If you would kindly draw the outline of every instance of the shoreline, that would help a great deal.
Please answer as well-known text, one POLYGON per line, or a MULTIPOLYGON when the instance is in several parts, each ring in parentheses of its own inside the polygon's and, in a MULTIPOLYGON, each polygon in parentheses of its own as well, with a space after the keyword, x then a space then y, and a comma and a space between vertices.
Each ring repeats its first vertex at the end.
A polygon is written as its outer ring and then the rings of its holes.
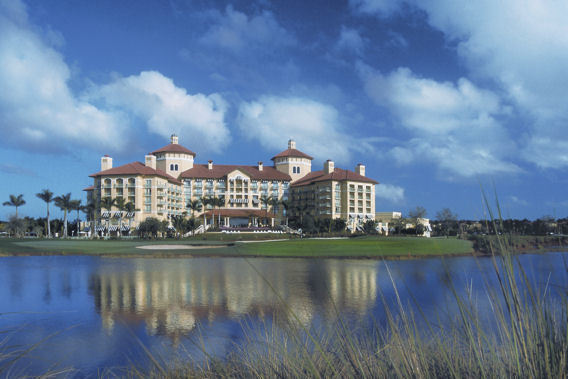
MULTIPOLYGON (((276 258, 328 259, 393 260, 408 260, 429 258, 470 256, 483 258, 493 256, 483 251, 476 250, 470 241, 454 239, 432 239, 402 238, 398 239, 380 238, 346 239, 311 239, 287 239, 256 241, 201 241, 174 240, 170 241, 118 240, 111 241, 87 240, 0 240, 0 257, 35 256, 96 256, 104 258, 276 258)), ((568 247, 558 245, 515 249, 515 254, 527 254, 551 252, 568 251, 568 247)))

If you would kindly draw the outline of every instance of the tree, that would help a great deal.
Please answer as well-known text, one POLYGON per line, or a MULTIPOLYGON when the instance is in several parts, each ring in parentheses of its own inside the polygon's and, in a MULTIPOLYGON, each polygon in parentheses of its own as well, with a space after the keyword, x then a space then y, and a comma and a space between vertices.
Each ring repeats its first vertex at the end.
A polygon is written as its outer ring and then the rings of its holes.
POLYGON ((118 233, 119 239, 122 235, 122 214, 126 209, 126 202, 123 197, 119 197, 115 199, 115 206, 119 212, 119 229, 118 233))
POLYGON ((145 238, 147 237, 152 238, 156 238, 158 233, 161 228, 161 222, 156 218, 150 217, 140 223, 138 231, 139 236, 145 238))
POLYGON ((291 207, 291 202, 288 200, 283 200, 279 202, 282 205, 284 212, 286 216, 286 226, 288 226, 288 211, 291 207))
POLYGON ((204 228, 203 232, 205 235, 207 223, 206 216, 206 210, 208 205, 209 205, 213 206, 211 197, 204 197, 201 201, 201 202, 203 206, 203 210, 204 228))
POLYGON ((187 208, 191 210, 191 216, 193 217, 195 211, 200 212, 202 208, 202 204, 200 200, 198 199, 194 200, 192 200, 188 203, 186 205, 187 208))
POLYGON ((22 206, 26 203, 24 199, 23 198, 23 194, 17 195, 19 196, 11 195, 9 196, 10 200, 3 203, 3 206, 11 206, 15 207, 16 212, 15 217, 18 218, 18 207, 22 206))
POLYGON ((418 206, 414 209, 409 211, 409 218, 416 220, 419 218, 425 218, 427 214, 427 212, 425 208, 421 206, 418 206))
POLYGON ((367 220, 363 225, 363 231, 368 234, 375 234, 377 233, 376 228, 376 221, 374 220, 367 220))
POLYGON ((42 192, 36 194, 36 197, 40 198, 42 200, 46 203, 47 211, 47 219, 46 217, 47 223, 47 238, 51 238, 50 220, 50 216, 49 205, 53 200, 53 192, 52 192, 47 189, 43 189, 42 192))
MULTIPOLYGON (((117 199, 109 197, 103 197, 100 203, 100 207, 103 209, 108 210, 106 211, 111 212, 112 208, 115 204, 117 199)), ((110 215, 107 221, 107 234, 110 227, 110 215)))
POLYGON ((294 209, 294 213, 298 215, 300 219, 299 226, 303 228, 304 226, 304 219, 303 221, 304 215, 309 208, 309 205, 305 203, 302 204, 298 205, 293 208, 294 209))
POLYGON ((130 233, 132 220, 135 214, 135 212, 139 211, 139 209, 136 209, 135 204, 131 202, 129 202, 125 204, 125 211, 131 215, 128 217, 129 223, 128 228, 129 226, 129 235, 130 233))
POLYGON ((448 236, 452 227, 457 223, 458 215, 453 213, 449 208, 445 208, 436 213, 436 218, 440 223, 441 230, 442 234, 448 236))
POLYGON ((91 200, 89 203, 81 207, 81 211, 85 213, 89 222, 90 227, 91 231, 91 236, 94 236, 96 231, 96 221, 97 217, 96 217, 98 210, 98 206, 95 202, 91 200))
POLYGON ((200 224, 199 220, 192 216, 187 221, 186 225, 186 229, 192 233, 192 236, 194 232, 200 225, 200 224))
POLYGON ((259 199, 262 205, 265 210, 265 221, 267 225, 268 223, 268 208, 271 204, 273 200, 272 196, 269 196, 265 194, 263 194, 259 199))
POLYGON ((64 214, 64 238, 67 238, 68 234, 68 227, 67 214, 69 210, 70 208, 71 210, 71 193, 67 193, 67 194, 55 197, 54 200, 56 206, 62 210, 63 210, 64 214))
POLYGON ((177 238, 181 237, 184 233, 187 225, 185 218, 182 216, 175 215, 171 217, 172 224, 175 229, 175 233, 177 238))
POLYGON ((15 238, 20 238, 24 236, 27 226, 28 222, 24 219, 20 219, 16 216, 11 216, 7 224, 6 225, 6 229, 9 234, 13 234, 15 238))
POLYGON ((81 210, 82 206, 82 202, 79 198, 79 200, 71 200, 70 203, 70 210, 75 210, 77 213, 76 226, 77 224, 77 236, 79 236, 80 229, 79 224, 80 226, 79 213, 81 210))

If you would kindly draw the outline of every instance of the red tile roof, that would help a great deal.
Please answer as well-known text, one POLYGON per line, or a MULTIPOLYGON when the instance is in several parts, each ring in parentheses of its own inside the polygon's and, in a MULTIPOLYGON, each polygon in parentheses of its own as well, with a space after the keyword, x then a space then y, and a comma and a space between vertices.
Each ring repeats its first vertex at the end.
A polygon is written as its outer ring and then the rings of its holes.
POLYGON ((85 188, 84 187, 83 191, 91 191, 95 189, 95 186, 93 185, 90 186, 85 188))
POLYGON ((151 154, 164 153, 166 152, 183 153, 189 154, 195 157, 196 155, 195 153, 188 149, 178 144, 169 144, 161 148, 150 153, 151 154))
POLYGON ((293 187, 297 186, 308 185, 317 182, 332 180, 337 181, 349 181, 366 182, 376 184, 379 182, 364 176, 358 174, 352 171, 346 170, 339 168, 335 168, 333 172, 329 174, 325 174, 323 170, 314 171, 301 178, 292 184, 293 187))
POLYGON ((288 149, 283 151, 271 158, 271 160, 273 160, 280 157, 295 157, 306 158, 312 160, 314 158, 296 149, 288 149))
POLYGON ((220 209, 216 210, 210 210, 205 213, 206 217, 216 216, 220 213, 222 217, 243 217, 243 218, 251 216, 263 218, 265 217, 269 217, 273 218, 277 216, 273 212, 268 212, 267 214, 265 210, 255 209, 220 209))
POLYGON ((89 175, 91 177, 107 176, 122 175, 135 175, 158 176, 163 178, 173 183, 180 184, 182 183, 172 176, 163 171, 158 169, 154 169, 147 166, 140 162, 133 162, 120 166, 116 167, 93 174, 89 175))
POLYGON ((181 173, 181 178, 192 178, 219 179, 224 177, 229 173, 235 170, 240 170, 254 180, 272 180, 291 181, 291 177, 287 174, 281 172, 270 166, 264 166, 262 171, 258 171, 258 166, 238 165, 226 165, 214 164, 211 170, 208 169, 208 165, 204 164, 197 164, 192 168, 181 173))

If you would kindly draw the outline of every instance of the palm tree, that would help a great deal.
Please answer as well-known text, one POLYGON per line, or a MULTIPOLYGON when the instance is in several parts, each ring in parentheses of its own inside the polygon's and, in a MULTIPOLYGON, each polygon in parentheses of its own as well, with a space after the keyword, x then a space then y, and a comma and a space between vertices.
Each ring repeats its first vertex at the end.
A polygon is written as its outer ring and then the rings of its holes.
POLYGON ((117 197, 115 203, 115 207, 118 209, 119 213, 119 231, 118 236, 121 237, 122 235, 122 212, 126 210, 126 203, 123 197, 117 197))
POLYGON ((67 193, 67 194, 55 197, 54 199, 55 205, 59 208, 64 211, 64 238, 67 238, 68 225, 67 224, 67 213, 70 208, 71 210, 71 193, 67 193))
MULTIPOLYGON (((221 209, 220 208, 225 205, 225 202, 224 198, 216 197, 214 197, 210 199, 210 204, 215 208, 221 209)), ((220 211, 218 214, 218 225, 220 228, 220 211)))
POLYGON ((273 199, 272 196, 268 196, 265 194, 263 194, 259 199, 261 203, 265 209, 265 222, 268 223, 267 221, 268 217, 268 209, 269 205, 271 205, 273 199))
POLYGON ((176 237, 179 239, 180 236, 182 236, 186 228, 186 222, 185 217, 176 215, 175 215, 171 217, 172 224, 175 229, 176 237))
MULTIPOLYGON (((115 204, 117 199, 109 197, 103 197, 100 203, 100 207, 103 209, 105 209, 110 212, 115 204)), ((107 221, 107 233, 109 232, 108 230, 110 226, 110 216, 109 219, 107 221)))
POLYGON ((304 227, 303 226, 303 216, 305 212, 309 209, 309 205, 305 203, 298 205, 293 208, 295 212, 297 212, 300 218, 300 226, 304 227))
POLYGON ((96 230, 96 215, 98 210, 98 206, 95 202, 91 200, 89 203, 81 207, 81 211, 85 213, 89 222, 89 223, 91 230, 91 236, 94 236, 93 230, 97 231, 96 230), (93 225, 92 220, 93 222, 94 220, 94 228, 93 225))
POLYGON ((201 201, 203 205, 203 209, 204 211, 203 215, 204 221, 204 234, 206 230, 207 221, 206 218, 206 209, 207 205, 213 205, 212 202, 212 198, 210 197, 206 197, 201 200, 201 201))
POLYGON ((13 195, 10 195, 10 200, 3 203, 4 206, 14 206, 16 210, 16 220, 18 217, 18 208, 26 203, 23 199, 23 194, 21 194, 17 196, 13 195))
POLYGON ((82 202, 79 198, 79 200, 71 200, 70 203, 70 210, 75 210, 77 213, 76 226, 77 224, 77 238, 79 235, 80 230, 79 221, 79 213, 81 210, 82 206, 82 202))
POLYGON ((194 212, 196 211, 200 212, 202 208, 202 204, 200 200, 198 199, 194 200, 192 200, 185 206, 192 211, 191 212, 192 217, 194 216, 194 212))
POLYGON ((53 192, 52 192, 47 189, 43 189, 42 192, 36 194, 36 196, 45 202, 47 207, 47 237, 51 239, 50 218, 49 205, 53 200, 53 192))
POLYGON ((134 218, 134 213, 140 210, 138 209, 136 209, 135 204, 131 202, 129 202, 125 204, 124 209, 127 213, 131 213, 133 215, 128 217, 129 221, 129 225, 128 223, 129 229, 129 233, 130 235, 131 224, 133 216, 134 218))
POLYGON ((283 208, 285 213, 286 213, 286 226, 288 226, 288 211, 291 207, 292 204, 291 204, 290 200, 281 200, 280 203, 281 204, 283 208))

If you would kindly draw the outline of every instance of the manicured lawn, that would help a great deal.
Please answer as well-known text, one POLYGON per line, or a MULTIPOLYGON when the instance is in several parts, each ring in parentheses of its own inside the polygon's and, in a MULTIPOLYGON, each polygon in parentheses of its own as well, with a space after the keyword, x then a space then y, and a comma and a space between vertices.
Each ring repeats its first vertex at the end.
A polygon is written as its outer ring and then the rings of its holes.
POLYGON ((260 242, 246 243, 215 240, 192 239, 188 240, 108 240, 30 240, 0 239, 0 255, 10 255, 77 254, 111 256, 153 256, 157 257, 166 256, 256 256, 279 257, 367 257, 371 258, 386 257, 408 257, 465 254, 473 252, 472 245, 469 241, 454 239, 433 239, 405 237, 360 237, 347 239, 297 239, 272 242, 260 242), (209 249, 163 250, 149 250, 137 249, 136 246, 153 245, 220 245, 219 248, 209 249))
POLYGON ((305 257, 390 257, 426 256, 456 254, 465 254, 473 252, 472 245, 469 241, 454 239, 433 239, 406 237, 359 237, 347 239, 300 239, 278 242, 273 242, 238 244, 236 248, 249 255, 276 256, 305 257))

